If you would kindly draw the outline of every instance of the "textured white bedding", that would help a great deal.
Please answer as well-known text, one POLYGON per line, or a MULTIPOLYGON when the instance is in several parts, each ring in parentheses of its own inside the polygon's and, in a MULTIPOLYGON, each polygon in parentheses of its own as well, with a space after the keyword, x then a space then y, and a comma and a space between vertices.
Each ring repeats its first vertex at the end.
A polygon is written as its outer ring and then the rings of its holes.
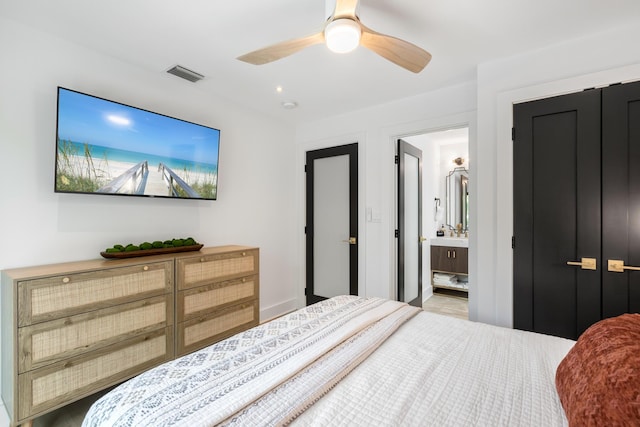
POLYGON ((555 373, 557 366, 575 342, 565 339, 503 328, 421 312, 405 324, 367 359, 329 393, 294 421, 294 425, 299 426, 546 426, 568 425, 555 388, 555 373))
POLYGON ((131 427, 210 426, 228 422, 238 425, 265 425, 266 420, 277 423, 291 418, 291 412, 298 413, 294 405, 299 403, 296 393, 285 407, 279 404, 281 399, 265 399, 268 393, 278 389, 289 392, 291 380, 305 386, 312 384, 319 393, 312 393, 313 402, 334 383, 352 360, 361 360, 383 342, 377 336, 387 336, 420 310, 402 303, 382 299, 342 296, 313 305, 236 335, 213 345, 152 369, 120 385, 93 404, 83 421, 83 427, 102 427, 125 426, 131 427), (334 371, 334 376, 325 376, 326 369, 317 370, 319 376, 309 371, 301 382, 296 377, 318 363, 334 371), (260 404, 268 403, 269 413, 265 417, 258 411, 245 414, 252 404, 262 398, 260 404), (347 357, 325 357, 336 352, 347 357))
POLYGON ((343 296, 308 307, 151 370, 123 384, 103 397, 89 411, 82 426, 207 426, 224 424, 248 426, 281 425, 308 408, 293 420, 294 425, 335 426, 559 426, 567 423, 556 392, 554 379, 556 367, 574 342, 568 340, 455 319, 420 311, 399 302, 343 296))

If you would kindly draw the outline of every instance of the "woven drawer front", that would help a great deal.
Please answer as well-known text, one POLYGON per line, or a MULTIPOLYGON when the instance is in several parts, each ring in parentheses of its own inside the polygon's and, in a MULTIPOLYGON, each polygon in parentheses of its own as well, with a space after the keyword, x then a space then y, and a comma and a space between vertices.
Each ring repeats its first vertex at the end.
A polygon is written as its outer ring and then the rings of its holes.
POLYGON ((257 273, 258 259, 258 252, 254 250, 246 250, 248 251, 237 252, 226 254, 205 256, 192 259, 179 260, 179 270, 183 276, 179 281, 179 288, 190 287, 194 285, 231 278, 235 276, 253 274, 257 273))
POLYGON ((118 342, 122 340, 152 329, 163 328, 168 325, 168 310, 171 306, 171 296, 161 296, 150 299, 122 305, 90 313, 21 328, 19 332, 20 346, 23 350, 23 356, 20 360, 19 373, 25 371, 118 342))
POLYGON ((19 320, 20 326, 37 322, 63 317, 98 307, 103 307, 116 304, 125 300, 131 301, 136 295, 146 296, 164 293, 170 291, 172 284, 172 267, 171 262, 159 263, 75 274, 64 276, 57 276, 29 281, 20 282, 19 305, 20 309, 19 320))
POLYGON ((28 372, 19 376, 20 389, 19 418, 22 419, 34 414, 63 403, 68 403, 89 392, 93 392, 135 375, 170 358, 167 351, 173 336, 168 328, 140 338, 133 339, 121 345, 98 352, 89 357, 78 358, 52 366, 28 372))
POLYGON ((178 350, 179 354, 183 354, 205 346, 241 331, 257 325, 258 323, 258 301, 236 305, 219 311, 211 315, 205 316, 187 321, 178 325, 178 350))
POLYGON ((258 276, 251 276, 231 281, 222 282, 180 292, 178 306, 178 322, 192 318, 211 310, 222 306, 248 298, 252 298, 257 296, 258 276))

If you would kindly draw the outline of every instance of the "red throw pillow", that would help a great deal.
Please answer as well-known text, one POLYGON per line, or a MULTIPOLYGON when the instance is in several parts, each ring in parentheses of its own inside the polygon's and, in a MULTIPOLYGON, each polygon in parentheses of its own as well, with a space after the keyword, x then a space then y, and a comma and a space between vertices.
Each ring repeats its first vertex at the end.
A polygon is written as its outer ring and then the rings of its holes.
POLYGON ((625 314, 620 316, 603 320, 593 325, 584 332, 559 365, 556 374, 556 387, 570 426, 640 426, 640 314, 625 314))

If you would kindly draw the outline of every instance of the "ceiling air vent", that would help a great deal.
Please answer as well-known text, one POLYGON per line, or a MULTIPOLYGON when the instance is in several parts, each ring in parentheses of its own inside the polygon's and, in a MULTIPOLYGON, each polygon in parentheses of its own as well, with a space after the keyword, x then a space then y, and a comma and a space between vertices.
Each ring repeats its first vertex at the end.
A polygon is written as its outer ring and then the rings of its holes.
POLYGON ((172 68, 166 71, 169 73, 194 83, 204 78, 204 76, 200 74, 190 70, 178 65, 177 65, 172 68))

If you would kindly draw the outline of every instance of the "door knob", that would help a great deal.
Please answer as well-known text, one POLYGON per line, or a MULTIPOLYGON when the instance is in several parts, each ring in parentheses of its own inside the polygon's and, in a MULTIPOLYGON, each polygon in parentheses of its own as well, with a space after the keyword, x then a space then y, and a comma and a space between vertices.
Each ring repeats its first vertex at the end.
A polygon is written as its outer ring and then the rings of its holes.
POLYGON ((608 260, 608 271, 613 272, 624 272, 624 270, 640 271, 640 267, 629 266, 625 266, 623 260, 608 260))
POLYGON ((419 238, 419 242, 421 243, 427 240, 428 239, 423 236, 420 236, 419 238))
POLYGON ((575 266, 579 266, 583 269, 588 270, 595 270, 597 269, 596 260, 595 258, 581 258, 581 261, 567 261, 567 265, 575 266))
POLYGON ((351 245, 356 245, 357 243, 357 238, 355 237, 349 237, 349 239, 347 240, 342 240, 342 242, 349 243, 351 245))

